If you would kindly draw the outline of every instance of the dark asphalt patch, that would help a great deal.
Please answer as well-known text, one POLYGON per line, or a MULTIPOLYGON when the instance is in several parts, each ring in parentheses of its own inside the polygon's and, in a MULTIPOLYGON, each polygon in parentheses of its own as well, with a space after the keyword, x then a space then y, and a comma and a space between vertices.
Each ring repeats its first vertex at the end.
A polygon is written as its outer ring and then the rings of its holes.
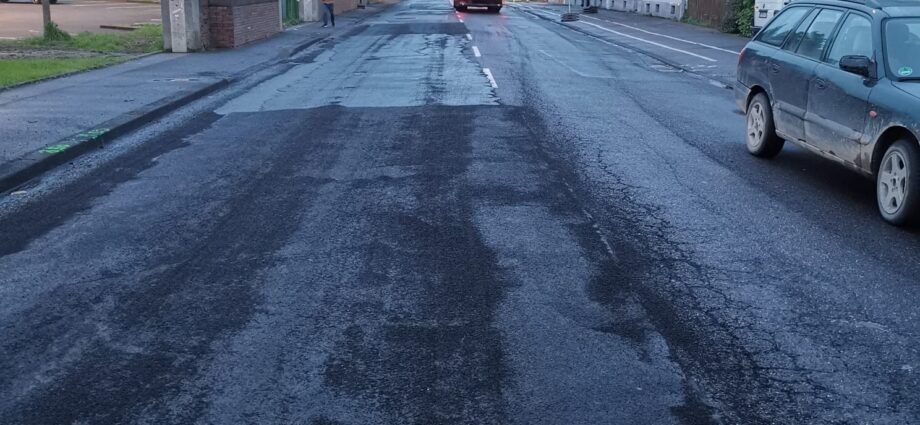
POLYGON ((57 227, 78 213, 90 207, 94 199, 104 196, 120 184, 136 177, 138 173, 155 165, 154 158, 184 146, 186 137, 199 133, 212 125, 221 116, 211 113, 200 115, 183 126, 171 129, 146 143, 137 150, 114 159, 112 162, 119 165, 99 168, 51 195, 28 205, 0 222, 0 257, 20 251, 31 241, 57 227))
MULTIPOLYGON (((152 409, 162 421, 174 416, 156 404, 179 389, 183 382, 194 378, 214 340, 247 324, 258 304, 259 283, 254 274, 271 263, 272 253, 283 246, 296 224, 296 216, 309 192, 329 182, 297 174, 304 165, 320 170, 337 151, 328 142, 302 143, 302 135, 308 132, 314 140, 329 138, 338 124, 335 106, 297 113, 279 112, 232 116, 233 126, 217 126, 198 134, 193 143, 212 144, 215 150, 229 139, 236 143, 274 144, 259 171, 247 175, 205 223, 194 223, 193 216, 167 218, 186 233, 182 243, 158 249, 163 257, 148 260, 160 265, 132 276, 120 276, 103 285, 63 285, 43 298, 16 322, 3 328, 4 342, 2 354, 3 370, 11 371, 54 350, 49 346, 74 337, 73 331, 83 335, 76 341, 86 345, 81 356, 58 375, 53 382, 3 414, 15 423, 123 422, 147 409, 152 409), (93 326, 74 328, 68 324, 92 319, 101 303, 113 305, 101 318, 109 338, 100 341, 93 326), (245 137, 232 129, 267 120, 286 124, 245 137), (77 294, 86 302, 75 305, 67 300, 77 294), (51 319, 45 316, 50 310, 58 313, 51 319)), ((149 150, 131 154, 137 169, 102 168, 99 174, 117 177, 102 193, 111 193, 114 187, 151 165, 149 150)), ((207 404, 197 399, 189 409, 176 415, 182 423, 193 422, 207 404)), ((183 143, 178 136, 165 146, 176 148, 183 143)), ((98 183, 93 177, 78 181, 80 185, 98 183)), ((93 197, 75 200, 74 205, 86 205, 93 197)), ((8 386, 14 376, 4 374, 1 382, 8 386)), ((203 119, 198 128, 212 124, 214 120, 203 119)), ((190 212, 198 207, 189 205, 190 212)))
MULTIPOLYGON (((650 355, 644 351, 650 333, 660 334, 667 342, 673 358, 686 368, 702 358, 706 364, 719 354, 705 351, 707 347, 716 350, 720 347, 715 341, 703 343, 714 336, 702 333, 694 305, 686 310, 678 310, 674 307, 681 305, 667 289, 675 279, 682 279, 680 272, 692 267, 692 256, 667 240, 667 223, 656 222, 656 208, 637 201, 628 185, 621 185, 603 199, 597 199, 580 175, 569 143, 556 139, 562 136, 547 128, 539 115, 530 108, 521 108, 521 113, 515 115, 516 121, 530 132, 534 147, 521 151, 537 162, 547 163, 548 171, 542 181, 555 196, 554 212, 559 215, 572 214, 588 217, 587 223, 570 225, 571 233, 577 236, 584 252, 599 269, 597 276, 585 286, 592 300, 608 307, 612 322, 596 330, 629 340, 644 358, 650 355), (674 257, 683 259, 674 262, 665 261, 674 257)), ((688 425, 718 424, 717 411, 698 386, 693 375, 688 375, 684 384, 685 404, 672 407, 672 414, 688 425)))
POLYGON ((381 311, 382 322, 368 329, 357 326, 350 327, 335 354, 327 362, 325 374, 327 384, 354 397, 368 398, 381 405, 394 417, 413 423, 504 423, 502 391, 505 376, 501 337, 493 324, 495 311, 506 286, 496 274, 496 260, 483 243, 471 218, 474 198, 466 188, 462 175, 471 164, 470 134, 476 118, 497 109, 477 107, 424 107, 399 110, 401 132, 385 142, 388 166, 413 167, 416 177, 399 181, 381 180, 365 188, 387 193, 394 184, 409 187, 418 204, 418 208, 368 211, 369 226, 375 230, 364 243, 365 260, 360 277, 362 285, 393 288, 388 297, 405 298, 404 302, 416 306, 410 311, 381 311))
MULTIPOLYGON (((476 107, 385 108, 353 109, 327 107, 309 110, 232 114, 221 120, 205 119, 102 169, 49 198, 49 202, 67 202, 74 210, 46 222, 23 224, 22 233, 37 238, 99 202, 111 203, 132 195, 116 189, 132 179, 137 189, 160 184, 140 172, 174 163, 174 157, 232 155, 224 149, 251 151, 238 157, 247 164, 239 170, 241 182, 230 176, 219 178, 223 185, 233 184, 225 197, 213 189, 189 199, 190 216, 163 216, 174 228, 165 247, 162 233, 134 235, 154 245, 144 262, 94 282, 63 282, 2 330, 3 393, 25 378, 9 372, 40 369, 64 340, 81 348, 74 359, 54 371, 55 379, 18 400, 7 397, 2 416, 16 423, 124 422, 143 416, 162 421, 194 422, 209 405, 199 397, 188 401, 182 411, 169 413, 165 404, 197 377, 217 339, 230 336, 246 326, 260 306, 258 271, 276 264, 272 257, 296 230, 299 215, 317 189, 338 180, 327 176, 342 147, 357 143, 390 156, 391 166, 418 169, 418 178, 386 178, 354 181, 357 190, 410 187, 423 202, 421 211, 366 211, 377 233, 370 235, 364 252, 367 257, 361 285, 376 285, 386 278, 419 307, 417 317, 399 316, 366 333, 380 339, 367 341, 371 348, 360 349, 362 330, 352 326, 341 352, 330 361, 326 374, 330 387, 352 392, 366 388, 398 417, 405 413, 421 419, 501 418, 503 368, 500 335, 491 325, 493 309, 501 299, 502 286, 494 274, 495 264, 470 221, 470 197, 455 197, 463 184, 456 178, 469 164, 469 132, 476 115, 476 107), (372 115, 386 121, 401 116, 398 135, 363 132, 360 139, 345 136, 336 129, 372 115), (347 373, 367 349, 376 349, 368 360, 378 368, 347 373), (276 123, 273 129, 264 128, 264 122, 276 123)), ((7 241, 11 253, 26 246, 27 238, 7 241)), ((182 181, 196 175, 189 168, 167 178, 182 181)), ((196 188, 179 184, 177 196, 188 197, 196 188)), ((346 166, 357 171, 370 164, 350 163, 346 166)))

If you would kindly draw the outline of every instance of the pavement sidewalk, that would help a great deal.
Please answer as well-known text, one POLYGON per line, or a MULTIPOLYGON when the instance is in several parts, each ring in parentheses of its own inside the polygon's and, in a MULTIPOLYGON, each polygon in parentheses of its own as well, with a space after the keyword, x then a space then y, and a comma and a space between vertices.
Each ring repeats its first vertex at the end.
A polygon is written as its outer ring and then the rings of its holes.
POLYGON ((364 9, 354 10, 337 17, 337 28, 321 28, 319 23, 310 23, 291 28, 270 39, 236 49, 190 54, 161 53, 123 64, 0 91, 0 192, 8 191, 28 180, 87 151, 155 120, 169 112, 219 89, 259 68, 285 60, 307 47, 331 35, 342 33, 385 8, 388 4, 373 4, 364 9))

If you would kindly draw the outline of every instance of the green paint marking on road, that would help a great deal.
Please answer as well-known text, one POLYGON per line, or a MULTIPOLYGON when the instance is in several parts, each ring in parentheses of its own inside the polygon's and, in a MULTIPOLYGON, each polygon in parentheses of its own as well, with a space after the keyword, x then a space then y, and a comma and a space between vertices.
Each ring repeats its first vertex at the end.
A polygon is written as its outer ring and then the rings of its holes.
POLYGON ((49 154, 56 154, 65 151, 72 146, 69 144, 59 144, 55 145, 49 146, 39 151, 42 153, 49 154))
POLYGON ((88 141, 99 137, 111 130, 107 128, 100 128, 81 132, 65 140, 65 143, 48 146, 40 150, 39 153, 50 154, 56 154, 64 151, 76 144, 88 141))
POLYGON ((103 135, 110 130, 107 128, 101 128, 99 129, 94 129, 79 133, 71 138, 74 140, 80 142, 90 140, 98 137, 103 135))

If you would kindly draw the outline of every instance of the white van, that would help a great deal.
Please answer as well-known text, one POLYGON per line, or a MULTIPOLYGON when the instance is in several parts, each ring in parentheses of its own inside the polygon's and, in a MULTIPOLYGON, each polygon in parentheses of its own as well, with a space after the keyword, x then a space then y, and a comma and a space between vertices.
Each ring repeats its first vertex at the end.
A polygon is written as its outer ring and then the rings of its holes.
POLYGON ((791 0, 755 0, 754 9, 754 25, 753 25, 755 33, 765 26, 774 16, 778 14, 780 10, 788 4, 791 0))

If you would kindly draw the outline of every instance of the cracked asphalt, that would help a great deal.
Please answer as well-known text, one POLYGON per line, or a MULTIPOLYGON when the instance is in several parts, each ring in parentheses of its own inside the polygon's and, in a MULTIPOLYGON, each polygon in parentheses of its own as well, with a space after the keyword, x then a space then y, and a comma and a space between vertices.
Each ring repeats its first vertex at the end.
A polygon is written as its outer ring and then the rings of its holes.
POLYGON ((531 7, 507 6, 501 14, 457 13, 444 0, 407 0, 304 51, 291 61, 270 67, 0 198, 0 424, 269 424, 868 424, 920 424, 920 233, 886 226, 877 216, 871 182, 792 146, 771 162, 754 159, 743 148, 743 125, 730 92, 703 75, 673 69, 654 58, 536 14, 531 7))

